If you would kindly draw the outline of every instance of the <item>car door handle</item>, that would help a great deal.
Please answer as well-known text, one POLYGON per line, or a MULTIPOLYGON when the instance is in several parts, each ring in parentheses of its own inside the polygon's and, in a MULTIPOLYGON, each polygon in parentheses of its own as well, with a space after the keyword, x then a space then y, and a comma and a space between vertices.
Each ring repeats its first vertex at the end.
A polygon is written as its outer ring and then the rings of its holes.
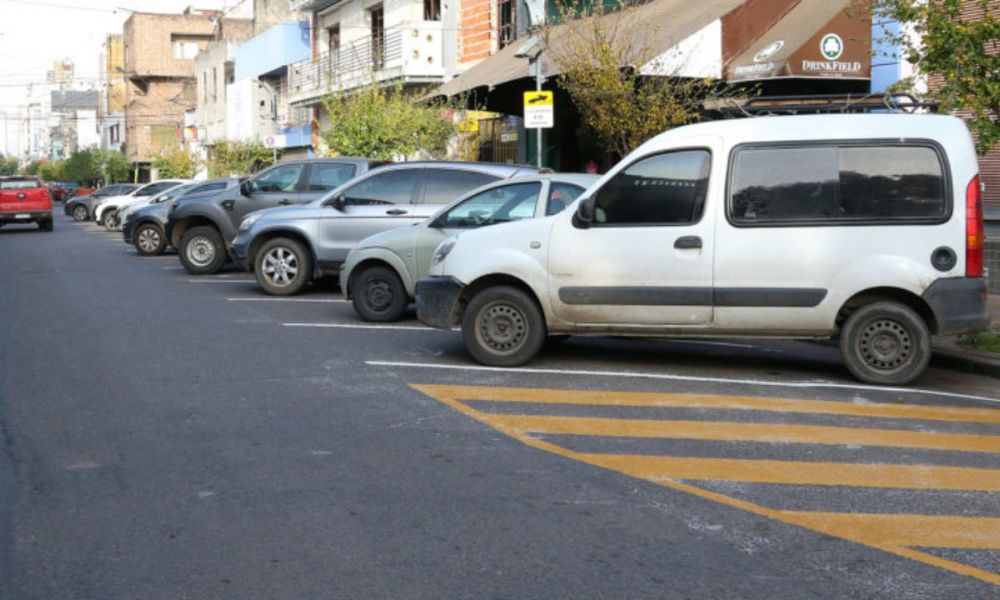
POLYGON ((388 215, 401 215, 408 214, 408 211, 404 209, 391 209, 386 211, 387 216, 388 215))
POLYGON ((680 249, 698 249, 702 248, 702 239, 697 236, 683 236, 675 240, 674 247, 680 249))
POLYGON ((290 205, 292 202, 288 199, 283 199, 278 202, 279 205, 287 206, 285 205, 290 205))
POLYGON ((221 204, 226 210, 232 210, 235 204, 235 201, 231 199, 226 199, 228 200, 224 200, 221 204))

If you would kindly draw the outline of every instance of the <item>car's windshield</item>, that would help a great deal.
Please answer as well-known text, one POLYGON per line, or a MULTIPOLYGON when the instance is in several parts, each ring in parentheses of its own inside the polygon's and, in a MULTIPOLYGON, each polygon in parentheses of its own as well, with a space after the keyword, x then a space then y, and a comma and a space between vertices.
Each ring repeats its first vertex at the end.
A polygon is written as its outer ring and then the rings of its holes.
POLYGON ((167 191, 160 194, 153 199, 151 203, 160 203, 169 201, 185 194, 194 188, 198 184, 184 184, 172 188, 167 191))
POLYGON ((504 185, 492 188, 474 195, 449 210, 445 218, 445 228, 471 228, 533 217, 541 188, 541 183, 536 181, 504 185))

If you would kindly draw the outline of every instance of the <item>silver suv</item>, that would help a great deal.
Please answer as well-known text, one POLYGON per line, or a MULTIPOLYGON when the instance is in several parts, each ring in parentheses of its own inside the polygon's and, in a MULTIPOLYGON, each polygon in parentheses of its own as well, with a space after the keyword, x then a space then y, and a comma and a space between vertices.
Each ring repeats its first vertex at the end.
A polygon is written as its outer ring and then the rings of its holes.
POLYGON ((234 261, 246 270, 254 272, 263 290, 272 295, 291 295, 299 292, 314 279, 327 275, 337 275, 350 250, 361 240, 373 234, 396 227, 416 223, 430 216, 468 191, 494 181, 539 172, 538 168, 526 166, 442 161, 405 163, 385 166, 350 181, 313 202, 304 205, 266 209, 249 214, 243 220, 229 250, 234 261))

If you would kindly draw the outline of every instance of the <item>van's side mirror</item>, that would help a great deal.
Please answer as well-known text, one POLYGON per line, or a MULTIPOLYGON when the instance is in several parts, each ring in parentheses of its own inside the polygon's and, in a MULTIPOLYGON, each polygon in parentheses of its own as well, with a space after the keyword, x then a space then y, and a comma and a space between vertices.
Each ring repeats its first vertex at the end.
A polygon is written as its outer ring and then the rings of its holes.
POLYGON ((584 229, 588 228, 592 225, 594 218, 594 199, 591 197, 582 200, 579 204, 573 218, 573 225, 578 228, 584 229))
POLYGON ((244 180, 240 185, 240 192, 242 196, 248 197, 252 194, 252 184, 250 180, 244 180))

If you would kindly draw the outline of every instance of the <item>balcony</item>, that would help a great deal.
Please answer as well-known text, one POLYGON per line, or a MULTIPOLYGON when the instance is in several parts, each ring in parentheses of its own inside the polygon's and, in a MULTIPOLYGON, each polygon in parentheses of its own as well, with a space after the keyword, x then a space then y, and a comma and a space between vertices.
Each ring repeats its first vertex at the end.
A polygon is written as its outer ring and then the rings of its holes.
POLYGON ((384 47, 375 52, 369 37, 343 46, 335 52, 322 54, 315 61, 309 60, 288 65, 289 102, 300 106, 318 104, 322 97, 332 92, 349 90, 366 85, 371 82, 440 83, 444 78, 442 22, 438 21, 421 21, 412 23, 405 23, 386 29, 384 47))
POLYGON ((289 7, 290 11, 295 12, 301 11, 305 12, 320 11, 337 2, 339 0, 289 0, 289 7))

